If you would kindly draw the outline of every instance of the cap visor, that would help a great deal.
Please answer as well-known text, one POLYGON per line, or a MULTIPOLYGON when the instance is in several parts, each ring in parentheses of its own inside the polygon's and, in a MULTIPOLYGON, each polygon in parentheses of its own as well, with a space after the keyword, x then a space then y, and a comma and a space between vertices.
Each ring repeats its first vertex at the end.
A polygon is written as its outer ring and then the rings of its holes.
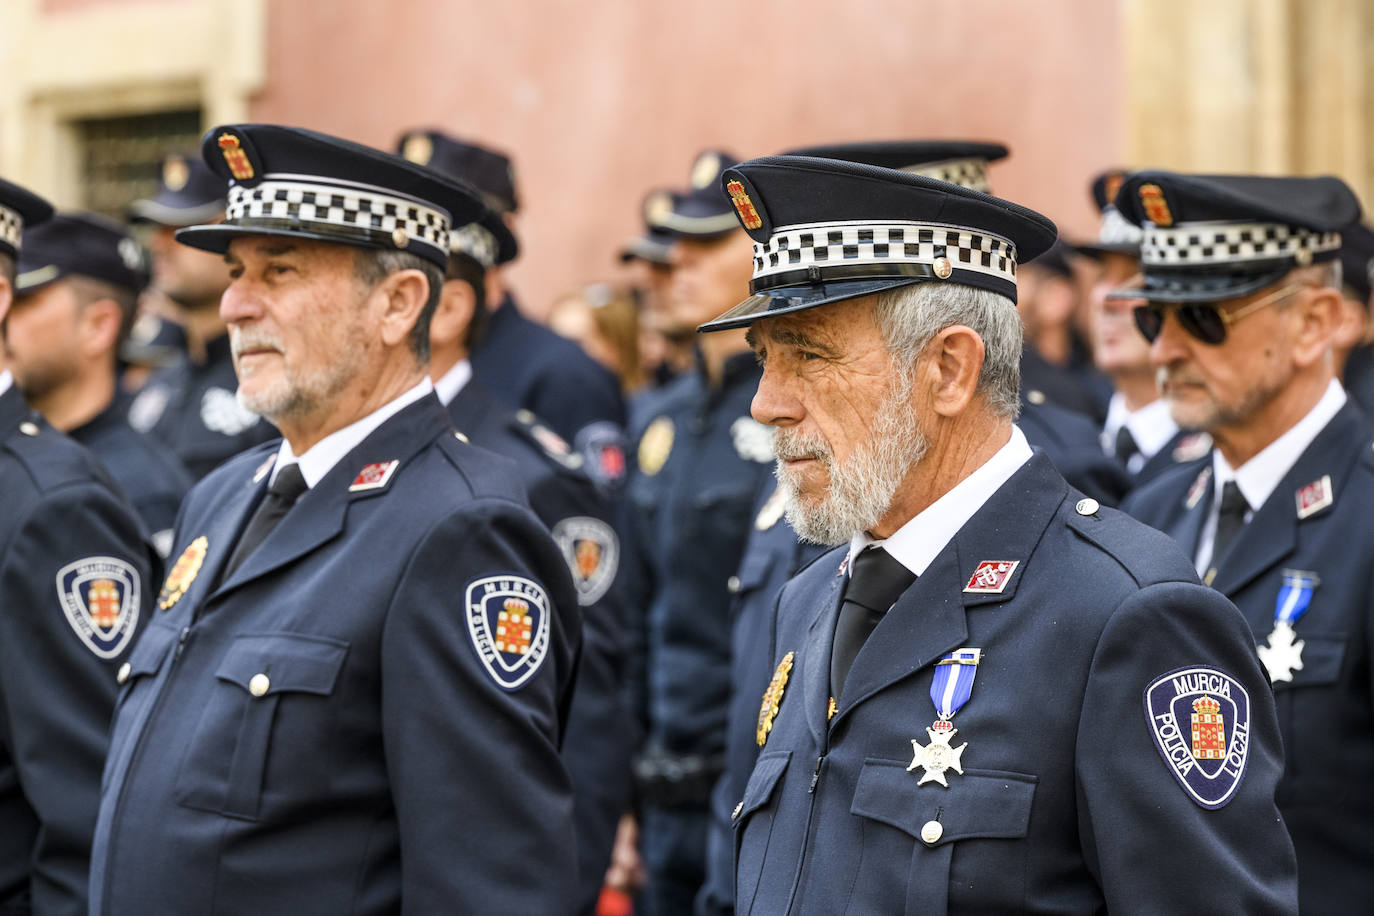
POLYGON ((1086 243, 1067 246, 1069 251, 1089 258, 1096 259, 1109 254, 1119 254, 1138 258, 1140 254, 1140 245, 1136 243, 1117 243, 1111 244, 1086 243))
POLYGON ((1286 266, 1261 273, 1229 274, 1209 274, 1195 273, 1188 275, 1173 274, 1169 275, 1147 274, 1143 286, 1118 289, 1107 293, 1108 299, 1141 299, 1158 302, 1211 302, 1245 296, 1277 283, 1289 273, 1291 268, 1286 266))
POLYGON ((52 264, 30 267, 25 266, 21 263, 15 278, 14 291, 17 296, 35 292, 63 278, 68 273, 63 268, 52 264))
POLYGON ((637 259, 643 260, 653 264, 668 265, 671 244, 661 242, 645 237, 635 239, 626 245, 620 253, 619 258, 621 262, 627 262, 637 259))
POLYGON ((129 217, 131 222, 148 222, 180 228, 205 223, 223 214, 226 204, 222 201, 217 201, 192 207, 184 208, 173 207, 155 200, 138 200, 129 206, 129 217))
POLYGON ((700 325, 697 332, 704 333, 744 327, 758 320, 793 313, 820 306, 865 296, 925 281, 925 278, 914 277, 879 280, 856 280, 825 282, 793 287, 784 287, 751 296, 711 321, 700 325))

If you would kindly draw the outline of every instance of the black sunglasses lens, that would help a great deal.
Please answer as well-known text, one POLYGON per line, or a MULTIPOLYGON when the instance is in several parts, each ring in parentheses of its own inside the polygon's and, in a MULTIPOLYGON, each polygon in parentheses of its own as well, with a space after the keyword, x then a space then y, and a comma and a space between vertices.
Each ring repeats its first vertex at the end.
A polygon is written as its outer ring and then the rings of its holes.
POLYGON ((1137 327, 1146 340, 1151 343, 1157 338, 1162 328, 1164 317, 1163 311, 1159 306, 1145 305, 1133 308, 1133 316, 1137 327))
POLYGON ((1183 327, 1196 338, 1208 344, 1217 345, 1222 343, 1226 336, 1226 326, 1217 308, 1212 305, 1195 304, 1179 306, 1178 317, 1183 327))

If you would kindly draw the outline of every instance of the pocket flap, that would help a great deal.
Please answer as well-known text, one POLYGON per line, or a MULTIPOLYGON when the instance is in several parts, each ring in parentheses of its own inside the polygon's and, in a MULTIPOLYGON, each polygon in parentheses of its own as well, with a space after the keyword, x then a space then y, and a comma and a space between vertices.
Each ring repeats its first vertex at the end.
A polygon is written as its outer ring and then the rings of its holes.
POLYGON ((869 759, 864 762, 856 787, 851 813, 892 826, 922 841, 923 826, 936 820, 941 828, 938 839, 926 845, 935 846, 967 838, 1013 838, 1026 837, 1037 779, 1033 776, 1003 771, 965 769, 963 774, 947 771, 948 789, 932 782, 918 786, 918 773, 905 771, 907 764, 887 760, 869 759))
POLYGON ((767 803, 786 769, 791 756, 791 751, 760 755, 750 775, 741 804, 733 819, 736 824, 740 823, 753 811, 767 803))
POLYGON ((302 692, 323 695, 331 693, 348 648, 348 643, 323 637, 298 634, 275 633, 271 634, 247 634, 236 637, 215 673, 218 678, 233 683, 258 696, 287 692, 302 692), (255 682, 260 674, 266 679, 255 682))
POLYGON ((152 621, 145 629, 138 639, 128 658, 129 668, 129 679, 157 673, 167 653, 176 640, 179 632, 177 628, 152 621))
POLYGON ((1299 629, 1296 638, 1304 643, 1301 658, 1303 668, 1292 671, 1292 682, 1281 681, 1274 683, 1274 689, 1278 690, 1330 684, 1336 682, 1340 677, 1348 637, 1306 634, 1299 629))

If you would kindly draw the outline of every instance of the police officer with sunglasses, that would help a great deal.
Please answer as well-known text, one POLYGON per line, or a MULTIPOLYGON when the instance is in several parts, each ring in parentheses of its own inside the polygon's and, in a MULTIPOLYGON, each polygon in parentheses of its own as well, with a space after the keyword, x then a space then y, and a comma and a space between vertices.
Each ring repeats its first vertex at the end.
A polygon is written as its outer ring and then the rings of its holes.
POLYGON ((1301 910, 1313 913, 1342 911, 1374 897, 1374 873, 1367 866, 1374 842, 1374 730, 1369 632, 1374 609, 1370 559, 1374 554, 1374 453, 1369 423, 1335 377, 1331 348, 1342 319, 1340 234, 1359 220, 1359 204, 1339 179, 1200 176, 1144 171, 1126 178, 1116 200, 1121 213, 1144 230, 1141 286, 1115 294, 1141 300, 1133 315, 1148 340, 1164 398, 1179 426, 1210 432, 1215 444, 1209 455, 1166 473, 1134 493, 1123 508, 1174 537, 1194 559, 1203 580, 1225 594, 1244 612, 1274 687, 1287 767, 1275 795, 1297 851, 1301 910))

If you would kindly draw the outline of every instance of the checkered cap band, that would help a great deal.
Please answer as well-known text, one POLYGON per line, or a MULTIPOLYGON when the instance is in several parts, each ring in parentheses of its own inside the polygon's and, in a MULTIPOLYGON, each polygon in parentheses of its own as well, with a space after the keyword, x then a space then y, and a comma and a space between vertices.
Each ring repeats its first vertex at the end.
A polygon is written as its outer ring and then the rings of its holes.
POLYGON ((817 267, 824 276, 825 269, 855 265, 918 264, 933 267, 938 257, 948 258, 953 269, 975 272, 1006 281, 1014 288, 1016 283, 1016 252, 1013 243, 999 237, 956 227, 910 222, 846 222, 830 224, 809 224, 784 227, 776 231, 766 244, 754 244, 753 278, 757 282, 775 274, 817 267))
POLYGON ((17 252, 20 247, 23 225, 23 219, 17 211, 4 206, 0 204, 0 244, 7 244, 17 252))
POLYGON ((1161 267, 1229 265, 1300 257, 1297 252, 1307 251, 1314 261, 1318 256, 1338 251, 1341 243, 1340 233, 1319 232, 1277 223, 1194 223, 1165 228, 1146 223, 1141 250, 1142 265, 1149 267, 1161 267))
POLYGON ((943 181, 988 194, 990 187, 987 176, 987 161, 980 158, 950 160, 907 167, 901 170, 906 172, 943 181))
POLYGON ((496 262, 499 251, 499 245, 494 235, 479 223, 471 223, 459 228, 451 230, 449 234, 450 251, 470 256, 485 268, 491 268, 496 262))
POLYGON ((1140 245, 1144 234, 1142 229, 1130 222, 1114 206, 1110 206, 1103 211, 1097 243, 1101 245, 1140 245))
POLYGON ((406 231, 410 243, 429 244, 446 255, 449 249, 449 218, 446 213, 411 199, 397 196, 369 186, 346 183, 325 183, 298 176, 269 176, 253 187, 234 185, 229 188, 226 224, 251 225, 256 221, 290 221, 305 224, 302 228, 318 228, 345 237, 354 236, 394 248, 393 234, 398 228, 406 231))

